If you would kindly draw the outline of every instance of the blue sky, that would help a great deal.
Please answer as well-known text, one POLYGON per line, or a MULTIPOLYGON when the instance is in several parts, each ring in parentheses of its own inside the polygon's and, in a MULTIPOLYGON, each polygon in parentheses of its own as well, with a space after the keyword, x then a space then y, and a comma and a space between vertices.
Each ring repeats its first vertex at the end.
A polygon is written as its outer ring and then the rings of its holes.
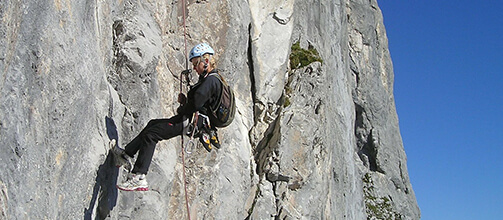
POLYGON ((403 141, 408 158, 408 169, 411 180, 421 211, 423 220, 454 220, 503 219, 503 116, 503 1, 498 0, 478 1, 456 0, 458 1, 437 0, 405 1, 401 0, 377 0, 383 14, 395 75, 394 93, 403 141))

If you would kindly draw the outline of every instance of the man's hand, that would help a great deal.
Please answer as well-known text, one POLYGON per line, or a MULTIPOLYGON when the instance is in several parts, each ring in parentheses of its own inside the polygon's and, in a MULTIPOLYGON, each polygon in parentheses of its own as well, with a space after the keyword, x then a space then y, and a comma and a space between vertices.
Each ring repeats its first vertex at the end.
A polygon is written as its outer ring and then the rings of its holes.
POLYGON ((178 102, 182 105, 186 104, 187 99, 185 95, 183 93, 179 93, 178 98, 178 102))

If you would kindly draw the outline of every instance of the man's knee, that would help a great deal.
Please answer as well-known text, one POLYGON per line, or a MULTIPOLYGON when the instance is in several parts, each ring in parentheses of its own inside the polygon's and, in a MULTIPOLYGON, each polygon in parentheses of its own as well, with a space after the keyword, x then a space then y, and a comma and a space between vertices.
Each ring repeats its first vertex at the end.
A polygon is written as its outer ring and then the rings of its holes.
POLYGON ((152 119, 147 123, 147 127, 150 127, 155 125, 158 121, 158 119, 152 119))

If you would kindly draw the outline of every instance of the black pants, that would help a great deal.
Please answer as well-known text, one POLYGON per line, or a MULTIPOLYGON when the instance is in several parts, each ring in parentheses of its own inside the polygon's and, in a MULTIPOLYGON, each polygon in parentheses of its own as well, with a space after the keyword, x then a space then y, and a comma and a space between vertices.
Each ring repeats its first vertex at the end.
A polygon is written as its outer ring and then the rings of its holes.
POLYGON ((132 157, 138 152, 138 156, 135 163, 133 168, 132 173, 143 174, 147 174, 149 167, 151 163, 156 145, 160 141, 169 139, 182 134, 183 132, 183 121, 182 116, 178 115, 167 119, 155 119, 150 121, 147 125, 130 143, 126 145, 125 150, 126 154, 132 157))

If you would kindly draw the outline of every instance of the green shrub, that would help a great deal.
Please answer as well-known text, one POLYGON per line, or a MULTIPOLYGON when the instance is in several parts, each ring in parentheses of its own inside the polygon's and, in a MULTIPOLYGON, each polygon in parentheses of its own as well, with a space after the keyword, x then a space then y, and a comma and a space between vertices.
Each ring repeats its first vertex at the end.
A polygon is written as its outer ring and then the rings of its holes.
POLYGON ((317 61, 323 63, 323 61, 319 55, 318 51, 311 45, 309 45, 307 50, 300 47, 300 42, 296 42, 296 43, 292 45, 291 49, 290 60, 290 67, 293 69, 298 69, 306 66, 312 63, 317 61))

